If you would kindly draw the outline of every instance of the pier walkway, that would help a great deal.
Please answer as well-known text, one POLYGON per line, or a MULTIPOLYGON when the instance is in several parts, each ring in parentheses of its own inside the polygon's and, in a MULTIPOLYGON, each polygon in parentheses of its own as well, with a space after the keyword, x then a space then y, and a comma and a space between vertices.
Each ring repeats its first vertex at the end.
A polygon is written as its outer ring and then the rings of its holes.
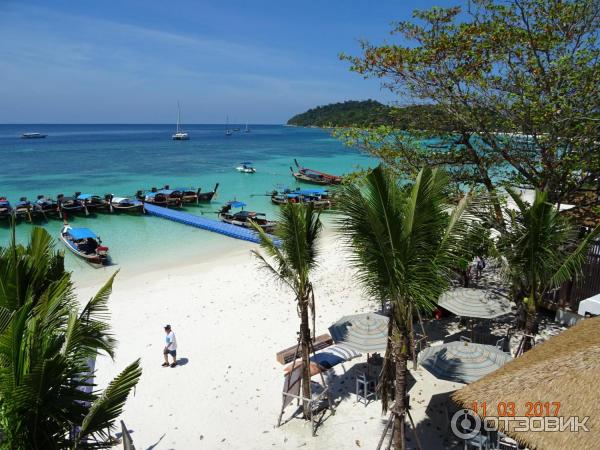
POLYGON ((170 209, 146 203, 144 206, 146 213, 155 216, 198 228, 232 237, 238 239, 256 243, 260 243, 259 234, 252 230, 196 215, 188 213, 178 210, 170 209))

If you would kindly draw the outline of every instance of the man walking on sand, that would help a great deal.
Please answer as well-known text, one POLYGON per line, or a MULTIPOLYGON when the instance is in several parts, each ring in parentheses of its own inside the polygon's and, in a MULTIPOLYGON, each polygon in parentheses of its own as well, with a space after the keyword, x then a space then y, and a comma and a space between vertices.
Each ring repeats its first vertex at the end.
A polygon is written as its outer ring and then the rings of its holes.
POLYGON ((163 351, 164 357, 164 363, 161 365, 164 367, 175 367, 177 364, 176 353, 177 347, 177 343, 175 335, 172 330, 170 325, 166 325, 164 328, 166 335, 166 344, 163 351), (173 359, 173 363, 169 365, 168 355, 171 355, 173 359))

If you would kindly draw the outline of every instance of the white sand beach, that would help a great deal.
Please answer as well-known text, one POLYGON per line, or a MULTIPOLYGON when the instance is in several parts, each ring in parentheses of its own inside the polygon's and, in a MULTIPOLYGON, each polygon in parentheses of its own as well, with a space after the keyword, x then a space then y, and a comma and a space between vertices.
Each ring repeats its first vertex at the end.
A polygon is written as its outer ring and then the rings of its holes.
MULTIPOLYGON (((297 418, 276 429, 281 402, 283 367, 275 359, 276 352, 295 344, 299 322, 292 293, 275 282, 266 271, 260 271, 256 258, 249 253, 255 245, 238 242, 236 249, 204 262, 139 274, 124 270, 118 275, 110 301, 113 330, 119 341, 115 363, 104 357, 97 361, 97 382, 102 387, 125 366, 138 357, 142 358, 143 375, 134 395, 129 398, 122 418, 131 432, 137 449, 237 448, 242 449, 291 448, 375 448, 385 423, 380 401, 373 401, 366 407, 354 400, 356 365, 366 360, 364 356, 336 367, 328 376, 337 412, 320 426, 317 437, 311 437, 310 423, 297 418), (175 368, 161 368, 164 339, 163 325, 170 323, 177 337, 180 365, 175 368)), ((320 266, 313 276, 317 305, 317 334, 327 332, 328 326, 343 315, 376 310, 377 304, 366 300, 345 257, 343 245, 328 231, 322 242, 320 266)), ((411 373, 416 382, 410 389, 413 416, 417 424, 424 449, 446 448, 442 443, 446 433, 443 410, 435 406, 426 411, 432 395, 445 400, 443 393, 457 389, 462 385, 438 380, 422 368, 411 373)), ((98 285, 78 287, 78 294, 83 300, 94 294, 98 285)), ((409 431, 409 444, 414 443, 413 434, 409 431)), ((289 406, 285 418, 294 410, 289 406)))

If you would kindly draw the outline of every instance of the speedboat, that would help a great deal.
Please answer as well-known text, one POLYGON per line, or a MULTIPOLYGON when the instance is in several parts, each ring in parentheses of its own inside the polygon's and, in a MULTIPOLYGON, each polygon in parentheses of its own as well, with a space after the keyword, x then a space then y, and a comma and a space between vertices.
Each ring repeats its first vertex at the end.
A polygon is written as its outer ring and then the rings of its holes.
POLYGON ((83 201, 77 199, 72 197, 66 197, 62 194, 57 195, 57 201, 60 212, 74 213, 85 212, 87 213, 87 209, 83 201))
POLYGON ((285 189, 281 192, 276 190, 270 193, 272 203, 279 205, 283 205, 289 203, 313 204, 316 209, 329 209, 333 206, 333 201, 328 191, 324 189, 315 188, 317 189, 295 189, 297 190, 285 189))
POLYGON ((0 219, 7 219, 11 217, 12 217, 13 211, 9 201, 4 197, 0 197, 0 219))
POLYGON ((253 222, 259 226, 266 232, 272 232, 276 226, 276 222, 267 220, 266 215, 261 213, 243 210, 246 205, 245 203, 238 201, 229 201, 219 212, 219 217, 223 222, 246 228, 253 229, 252 222, 253 222), (230 212, 232 208, 243 208, 239 211, 234 213, 230 212))
POLYGON ((109 209, 109 203, 106 199, 96 195, 85 193, 76 192, 74 196, 76 199, 83 203, 85 207, 89 211, 98 211, 103 210, 105 211, 109 209))
POLYGON ((26 197, 21 197, 19 201, 15 205, 13 211, 16 219, 25 219, 30 222, 32 221, 32 202, 28 201, 26 197))
POLYGON ((291 166, 290 169, 292 174, 297 180, 309 183, 323 185, 337 185, 342 183, 342 177, 317 171, 315 170, 300 166, 296 159, 294 159, 297 169, 296 173, 291 166))
POLYGON ((35 139, 46 138, 47 136, 46 134, 42 134, 37 132, 31 132, 27 133, 23 133, 21 136, 22 139, 35 139))
POLYGON ((70 250, 76 255, 92 265, 99 266, 105 265, 109 262, 108 247, 102 246, 102 241, 93 231, 88 228, 75 228, 66 223, 60 232, 60 237, 69 250, 70 250))
POLYGON ((110 208, 115 212, 140 213, 144 212, 143 202, 126 197, 118 197, 108 193, 107 198, 110 204, 110 208))
POLYGON ((252 166, 252 162, 248 161, 246 161, 241 163, 240 162, 240 166, 236 167, 236 170, 243 173, 249 173, 251 174, 256 173, 256 169, 252 166))

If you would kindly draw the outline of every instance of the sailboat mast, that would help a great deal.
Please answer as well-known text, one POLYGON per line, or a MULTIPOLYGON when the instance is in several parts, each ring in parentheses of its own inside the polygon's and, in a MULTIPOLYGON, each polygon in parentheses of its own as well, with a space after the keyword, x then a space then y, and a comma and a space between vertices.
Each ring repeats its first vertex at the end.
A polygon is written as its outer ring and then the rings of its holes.
POLYGON ((180 131, 180 104, 178 100, 177 105, 178 103, 178 109, 177 124, 177 128, 176 132, 179 133, 180 131))

